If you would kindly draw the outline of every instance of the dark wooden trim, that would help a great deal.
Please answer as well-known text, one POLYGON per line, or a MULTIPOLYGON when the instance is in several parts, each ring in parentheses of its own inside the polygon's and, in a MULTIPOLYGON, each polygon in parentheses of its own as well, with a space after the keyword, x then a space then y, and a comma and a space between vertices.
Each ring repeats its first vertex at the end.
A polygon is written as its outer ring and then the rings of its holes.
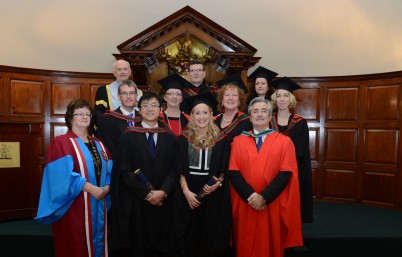
POLYGON ((44 76, 51 76, 63 78, 84 78, 82 77, 88 78, 105 79, 109 79, 114 80, 114 77, 112 73, 95 73, 67 71, 52 70, 40 69, 29 68, 17 67, 10 66, 0 65, 0 72, 16 73, 23 74, 35 75, 44 76))

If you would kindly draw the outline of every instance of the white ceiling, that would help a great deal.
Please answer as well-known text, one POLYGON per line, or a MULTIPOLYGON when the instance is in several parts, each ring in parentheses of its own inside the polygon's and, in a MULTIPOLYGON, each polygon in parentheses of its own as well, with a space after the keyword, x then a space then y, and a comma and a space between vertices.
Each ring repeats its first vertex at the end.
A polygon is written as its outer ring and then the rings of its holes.
POLYGON ((187 5, 193 8, 235 34, 258 50, 257 56, 263 57, 259 64, 278 72, 280 76, 322 76, 367 74, 402 70, 402 1, 398 0, 221 0, 188 1, 177 0, 21 0, 2 2, 0 12, 0 65, 68 71, 99 72, 111 72, 111 66, 114 60, 112 53, 118 53, 116 46, 187 5))

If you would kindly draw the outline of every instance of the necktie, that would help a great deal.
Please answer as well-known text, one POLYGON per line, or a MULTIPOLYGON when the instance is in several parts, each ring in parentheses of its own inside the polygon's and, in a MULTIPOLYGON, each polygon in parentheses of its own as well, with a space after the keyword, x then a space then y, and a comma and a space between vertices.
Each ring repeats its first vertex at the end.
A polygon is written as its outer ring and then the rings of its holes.
POLYGON ((256 146, 258 151, 259 152, 261 148, 262 144, 262 136, 259 136, 258 139, 256 146))
MULTIPOLYGON (((132 121, 128 121, 128 126, 133 126, 134 125, 132 121)), ((133 113, 128 114, 129 117, 132 118, 133 117, 133 113)))
POLYGON ((153 136, 154 133, 152 133, 150 132, 148 137, 148 141, 150 149, 150 153, 153 159, 155 152, 155 142, 153 136))

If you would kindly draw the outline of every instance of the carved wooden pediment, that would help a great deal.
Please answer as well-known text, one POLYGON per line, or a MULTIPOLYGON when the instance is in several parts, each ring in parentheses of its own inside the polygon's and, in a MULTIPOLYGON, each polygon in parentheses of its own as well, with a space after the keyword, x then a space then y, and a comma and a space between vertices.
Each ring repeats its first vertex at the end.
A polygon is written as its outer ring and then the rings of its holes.
MULTIPOLYGON (((239 70, 247 70, 258 62, 261 57, 254 57, 257 50, 246 42, 189 6, 186 6, 140 33, 117 46, 121 54, 113 54, 118 59, 124 59, 130 62, 133 69, 142 69, 146 66, 151 66, 160 61, 174 62, 171 66, 176 65, 179 60, 193 59, 196 58, 212 64, 222 60, 229 63, 230 69, 239 70)), ((176 68, 179 72, 181 67, 169 67, 176 68)))

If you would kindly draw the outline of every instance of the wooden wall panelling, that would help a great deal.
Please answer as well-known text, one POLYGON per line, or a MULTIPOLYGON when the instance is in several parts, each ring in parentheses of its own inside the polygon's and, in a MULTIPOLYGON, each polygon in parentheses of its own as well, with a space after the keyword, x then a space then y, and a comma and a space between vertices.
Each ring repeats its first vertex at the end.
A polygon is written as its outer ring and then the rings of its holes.
POLYGON ((76 99, 82 98, 82 94, 81 92, 82 88, 82 84, 75 84, 77 83, 72 84, 60 83, 53 83, 51 87, 52 87, 51 106, 51 116, 65 117, 64 116, 68 103, 76 99))
POLYGON ((387 121, 385 122, 394 121, 400 121, 400 105, 401 85, 388 85, 374 86, 369 86, 368 89, 367 103, 366 112, 366 121, 387 121))
POLYGON ((312 183, 313 193, 313 197, 317 199, 318 197, 318 190, 319 186, 318 188, 317 172, 317 168, 312 168, 312 183))
POLYGON ((324 93, 327 89, 326 83, 314 83, 319 89, 320 100, 318 101, 320 113, 319 111, 318 136, 318 156, 316 170, 316 189, 314 189, 317 199, 321 199, 323 197, 324 185, 324 159, 325 139, 325 113, 326 107, 325 102, 328 95, 324 93))
POLYGON ((55 137, 65 134, 67 131, 68 133, 68 127, 64 124, 66 123, 52 123, 51 126, 51 140, 55 137))
POLYGON ((102 87, 102 84, 98 84, 90 83, 90 99, 93 106, 95 105, 95 98, 97 90, 101 85, 102 87))
POLYGON ((359 101, 358 103, 359 95, 359 88, 357 87, 349 88, 342 88, 339 87, 335 88, 329 88, 327 92, 327 97, 326 120, 327 122, 332 121, 344 122, 347 121, 357 121, 358 119, 359 101))
POLYGON ((83 77, 52 77, 49 88, 49 110, 46 116, 48 120, 46 124, 45 133, 46 137, 44 142, 45 154, 50 141, 56 136, 61 135, 68 131, 65 125, 65 119, 64 117, 68 103, 79 98, 84 98, 91 102, 92 106, 94 106, 94 102, 96 91, 100 86, 108 84, 114 81, 113 79, 91 78, 87 75, 79 74, 83 77))
POLYGON ((309 145, 311 162, 312 170, 312 175, 313 195, 315 197, 317 197, 317 189, 318 185, 317 176, 317 169, 319 166, 318 156, 319 150, 319 128, 309 128, 309 145))
POLYGON ((5 84, 3 77, 1 73, 0 74, 0 117, 4 116, 4 112, 3 109, 4 111, 5 101, 4 97, 5 95, 5 87, 4 82, 5 84))
POLYGON ((294 112, 310 122, 313 121, 319 122, 320 112, 319 103, 320 105, 320 92, 318 88, 308 88, 304 89, 295 91, 295 95, 297 100, 297 104, 294 112))
POLYGON ((303 87, 303 89, 295 91, 295 96, 297 100, 297 104, 294 113, 299 115, 306 119, 308 124, 309 130, 309 143, 311 163, 312 167, 313 193, 314 197, 319 197, 318 193, 319 183, 317 174, 319 169, 319 155, 320 147, 319 149, 320 119, 320 89, 317 85, 313 84, 305 83, 300 81, 296 78, 295 80, 303 87))
POLYGON ((402 128, 400 114, 402 109, 401 96, 401 78, 386 78, 372 80, 367 82, 367 90, 366 103, 364 107, 365 113, 365 121, 363 129, 365 136, 364 146, 365 152, 364 165, 365 175, 362 187, 362 201, 366 202, 390 205, 394 207, 402 208, 402 178, 401 174, 402 170, 400 161, 401 147, 401 142, 400 133, 402 128), (376 192, 373 188, 383 188, 376 192))
POLYGON ((325 114, 321 123, 324 124, 324 136, 322 144, 325 147, 321 149, 323 153, 322 157, 323 167, 320 171, 323 173, 322 180, 322 186, 323 190, 321 196, 325 199, 335 199, 347 201, 357 201, 357 196, 359 181, 358 157, 359 133, 358 127, 359 109, 359 98, 360 90, 357 82, 340 82, 336 83, 328 84, 326 88, 322 89, 325 93, 325 98, 321 99, 325 114))
POLYGON ((326 129, 325 150, 324 148, 325 156, 324 162, 325 164, 325 170, 323 170, 324 176, 322 197, 326 198, 338 198, 350 200, 356 200, 356 186, 358 181, 357 158, 357 139, 358 141, 357 129, 349 129, 332 128, 326 129))
POLYGON ((309 128, 309 143, 310 157, 312 162, 318 162, 319 154, 318 156, 319 150, 319 128, 309 128))
POLYGON ((381 172, 365 171, 365 175, 364 175, 362 191, 363 191, 363 197, 362 201, 366 203, 396 207, 395 203, 396 199, 397 185, 397 174, 393 174, 381 172))
POLYGON ((15 77, 10 79, 10 111, 9 109, 10 117, 10 121, 15 122, 23 122, 27 121, 40 122, 44 122, 45 88, 45 80, 36 80, 32 79, 28 80, 15 77))
POLYGON ((325 157, 324 162, 338 162, 342 163, 347 162, 356 163, 357 161, 358 130, 352 128, 348 129, 344 129, 338 128, 340 129, 329 128, 331 129, 326 129, 326 140, 325 142, 326 148, 324 149, 325 153, 325 157))
POLYGON ((40 173, 38 169, 38 144, 42 129, 40 124, 15 124, 9 123, 0 125, 0 142, 19 142, 20 146, 20 167, 12 168, 0 168, 0 220, 22 218, 27 217, 31 217, 37 206, 37 202, 39 194, 39 185, 38 181, 40 173))
POLYGON ((356 170, 344 169, 325 169, 324 174, 324 190, 323 192, 324 198, 330 199, 334 199, 351 201, 355 201, 356 191, 357 190, 356 186, 357 178, 356 174, 356 170))
POLYGON ((381 165, 398 165, 399 161, 399 131, 395 129, 367 129, 365 132, 365 163, 373 163, 381 165))
POLYGON ((31 217, 35 216, 38 204, 40 192, 42 176, 43 174, 43 164, 44 159, 43 152, 41 152, 43 148, 43 124, 30 124, 30 139, 29 143, 31 147, 31 153, 30 153, 32 161, 31 165, 32 169, 31 171, 32 175, 31 188, 32 186, 31 197, 31 203, 30 207, 31 211, 31 217))
POLYGON ((68 100, 81 97, 94 102, 96 90, 99 86, 115 80, 112 74, 103 74, 50 71, 3 66, 0 66, 0 141, 21 141, 21 156, 23 156, 20 169, 0 169, 0 220, 8 219, 27 218, 35 216, 39 195, 47 147, 54 135, 60 135, 68 131, 64 125, 64 115, 68 100))

